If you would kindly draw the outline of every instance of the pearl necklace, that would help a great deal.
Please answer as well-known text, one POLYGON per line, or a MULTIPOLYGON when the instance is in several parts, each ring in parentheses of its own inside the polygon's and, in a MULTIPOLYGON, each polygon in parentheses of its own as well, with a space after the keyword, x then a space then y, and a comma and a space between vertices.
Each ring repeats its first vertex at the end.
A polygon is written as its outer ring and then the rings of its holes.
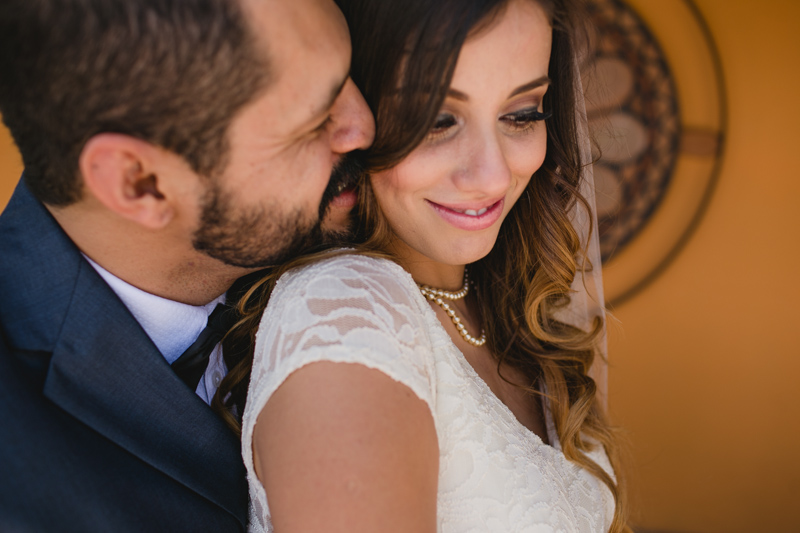
POLYGON ((456 300, 464 298, 469 292, 469 282, 467 270, 465 268, 463 286, 459 291, 455 292, 446 291, 441 289, 434 288, 427 285, 418 285, 421 292, 428 300, 440 306, 450 318, 453 323, 464 340, 470 344, 477 347, 484 345, 486 341, 486 336, 485 331, 481 331, 481 336, 477 338, 470 335, 453 308, 443 300, 456 300))

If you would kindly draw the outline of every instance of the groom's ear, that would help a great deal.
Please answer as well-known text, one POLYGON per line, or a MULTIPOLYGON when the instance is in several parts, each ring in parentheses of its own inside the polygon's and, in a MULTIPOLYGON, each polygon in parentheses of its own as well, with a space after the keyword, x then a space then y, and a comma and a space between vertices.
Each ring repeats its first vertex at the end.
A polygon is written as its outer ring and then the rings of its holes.
POLYGON ((79 167, 86 193, 90 194, 111 211, 118 215, 152 230, 160 229, 168 225, 176 213, 164 180, 159 174, 165 170, 161 164, 165 156, 164 151, 148 143, 127 135, 112 133, 101 133, 91 138, 84 146, 79 159, 79 167))

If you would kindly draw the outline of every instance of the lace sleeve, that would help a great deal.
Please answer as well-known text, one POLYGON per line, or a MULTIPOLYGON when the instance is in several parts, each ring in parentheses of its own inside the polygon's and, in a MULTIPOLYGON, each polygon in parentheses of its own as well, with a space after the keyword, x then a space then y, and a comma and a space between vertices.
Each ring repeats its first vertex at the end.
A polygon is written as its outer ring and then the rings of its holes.
POLYGON ((279 281, 264 314, 257 333, 252 374, 242 426, 243 455, 251 480, 251 497, 254 478, 251 442, 256 419, 270 397, 293 372, 310 363, 324 361, 361 364, 380 371, 411 389, 434 412, 433 364, 430 343, 421 305, 425 305, 411 276, 394 262, 355 255, 343 255, 285 274, 279 281))

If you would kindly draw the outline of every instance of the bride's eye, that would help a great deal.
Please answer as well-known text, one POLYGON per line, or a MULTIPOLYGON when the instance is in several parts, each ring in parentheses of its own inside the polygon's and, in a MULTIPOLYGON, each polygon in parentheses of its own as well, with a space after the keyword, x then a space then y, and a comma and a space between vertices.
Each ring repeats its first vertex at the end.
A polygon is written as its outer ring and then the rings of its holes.
POLYGON ((428 140, 434 140, 446 136, 449 130, 457 125, 458 122, 455 116, 449 113, 440 113, 437 117, 428 135, 428 140))
POLYGON ((514 129, 520 131, 527 131, 533 129, 536 123, 547 119, 552 116, 552 112, 541 112, 536 108, 529 108, 504 115, 499 119, 514 129))

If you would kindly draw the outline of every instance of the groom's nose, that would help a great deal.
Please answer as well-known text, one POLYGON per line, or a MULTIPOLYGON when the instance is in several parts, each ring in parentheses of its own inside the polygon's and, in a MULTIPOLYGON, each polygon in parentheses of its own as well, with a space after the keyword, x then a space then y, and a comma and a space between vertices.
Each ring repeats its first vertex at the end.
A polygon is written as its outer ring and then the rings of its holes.
POLYGON ((340 93, 335 101, 331 110, 331 148, 333 152, 343 154, 358 149, 366 149, 372 144, 375 132, 374 118, 361 93, 352 80, 348 78, 340 93))

